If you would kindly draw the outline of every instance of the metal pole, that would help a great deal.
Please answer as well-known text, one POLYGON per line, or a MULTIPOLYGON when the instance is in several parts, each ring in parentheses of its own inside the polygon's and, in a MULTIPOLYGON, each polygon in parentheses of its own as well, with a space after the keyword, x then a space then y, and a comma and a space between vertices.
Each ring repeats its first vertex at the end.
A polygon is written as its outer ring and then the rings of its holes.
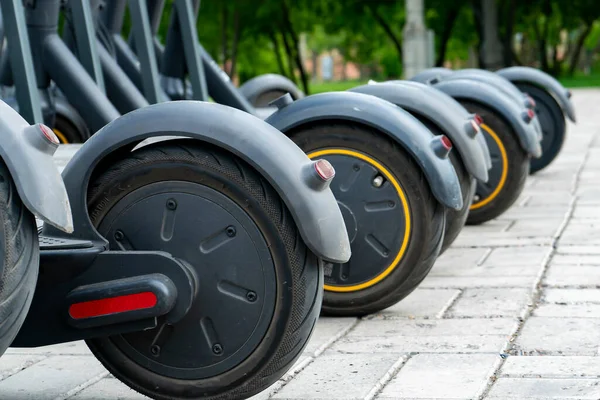
POLYGON ((403 63, 404 77, 408 79, 411 78, 428 67, 428 34, 424 20, 424 0, 406 0, 406 22, 403 31, 403 63))

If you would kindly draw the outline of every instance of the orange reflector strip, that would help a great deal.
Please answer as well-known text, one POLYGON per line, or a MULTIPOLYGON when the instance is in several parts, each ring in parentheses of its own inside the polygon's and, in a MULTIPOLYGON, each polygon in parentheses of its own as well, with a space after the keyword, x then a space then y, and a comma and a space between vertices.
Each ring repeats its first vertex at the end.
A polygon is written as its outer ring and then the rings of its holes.
POLYGON ((157 302, 157 298, 155 294, 151 292, 144 292, 140 293, 95 300, 72 304, 69 309, 69 315, 74 319, 81 319, 107 315, 150 308, 154 307, 157 302))

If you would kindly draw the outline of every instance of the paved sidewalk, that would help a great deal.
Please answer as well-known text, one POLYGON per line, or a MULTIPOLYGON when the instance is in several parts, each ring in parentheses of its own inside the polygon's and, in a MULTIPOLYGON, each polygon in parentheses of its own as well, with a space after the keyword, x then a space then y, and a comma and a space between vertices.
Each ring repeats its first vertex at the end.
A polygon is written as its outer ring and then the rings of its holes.
MULTIPOLYGON (((282 380, 254 399, 511 399, 600 399, 600 112, 600 90, 575 90, 574 97, 579 123, 568 127, 568 137, 562 154, 551 167, 528 180, 526 190, 516 205, 499 219, 481 226, 466 228, 451 249, 438 260, 430 275, 418 289, 404 301, 380 314, 363 319, 345 318, 321 318, 317 329, 302 358, 282 380)), ((11 349, 0 361, 0 399, 71 399, 75 400, 120 399, 144 399, 110 376, 91 355, 82 342, 36 349, 11 349)))

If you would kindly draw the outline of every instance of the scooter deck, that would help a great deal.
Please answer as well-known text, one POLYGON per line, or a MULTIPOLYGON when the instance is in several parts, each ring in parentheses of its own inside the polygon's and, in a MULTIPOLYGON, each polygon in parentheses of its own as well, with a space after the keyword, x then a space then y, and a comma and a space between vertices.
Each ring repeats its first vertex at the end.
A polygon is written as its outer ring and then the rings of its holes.
POLYGON ((93 247, 93 243, 91 241, 60 238, 54 237, 45 236, 39 235, 39 244, 40 250, 44 251, 49 250, 53 250, 76 249, 89 248, 93 247))

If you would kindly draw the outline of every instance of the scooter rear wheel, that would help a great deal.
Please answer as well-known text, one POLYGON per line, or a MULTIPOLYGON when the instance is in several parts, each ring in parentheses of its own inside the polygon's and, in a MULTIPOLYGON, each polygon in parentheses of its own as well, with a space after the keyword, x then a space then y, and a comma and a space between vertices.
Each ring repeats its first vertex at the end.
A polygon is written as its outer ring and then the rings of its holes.
POLYGON ((533 174, 545 168, 553 162, 560 152, 564 143, 566 135, 566 121, 562 110, 554 98, 549 93, 542 89, 532 85, 524 83, 517 83, 516 85, 521 91, 530 95, 536 103, 535 110, 542 128, 542 156, 531 160, 530 174, 533 174))
POLYGON ((325 270, 325 291, 322 311, 327 315, 358 316, 379 311, 395 304, 410 294, 428 274, 440 250, 444 232, 445 216, 444 209, 434 198, 421 170, 411 156, 392 140, 377 131, 361 125, 337 124, 332 123, 300 127, 289 135, 311 158, 325 158, 335 167, 336 175, 331 185, 343 215, 351 242, 352 256, 348 263, 328 265, 325 270))
MULTIPOLYGON (((449 248, 451 244, 455 241, 465 225, 468 217, 470 207, 475 194, 476 185, 476 181, 468 172, 460 155, 455 149, 449 153, 449 158, 457 174, 461 188, 461 193, 463 200, 463 206, 460 210, 446 209, 446 221, 442 246, 440 255, 449 248)), ((416 116, 434 135, 441 135, 445 133, 436 125, 424 117, 416 116)))
POLYGON ((318 317, 322 300, 322 262, 308 250, 301 238, 293 219, 275 190, 246 163, 221 149, 207 145, 199 146, 182 140, 157 143, 141 148, 96 176, 88 192, 90 216, 100 232, 109 239, 111 249, 161 250, 169 252, 192 266, 198 277, 198 295, 185 318, 172 326, 160 322, 156 329, 87 341, 90 349, 112 374, 134 389, 155 399, 240 399, 249 397, 265 389, 282 376, 300 355, 308 340, 318 317))
POLYGON ((475 113, 483 117, 482 132, 488 145, 492 162, 492 167, 489 171, 489 182, 478 182, 474 201, 470 208, 467 224, 474 225, 483 223, 498 217, 511 207, 523 191, 526 179, 529 174, 530 158, 522 148, 515 133, 505 120, 497 113, 491 109, 472 102, 462 101, 461 104, 471 113, 475 113))
POLYGON ((0 267, 0 356, 5 352, 16 336, 24 321, 30 306, 35 288, 39 269, 39 249, 36 225, 34 217, 24 206, 17 192, 10 173, 5 164, 0 160, 0 258, 1 262, 0 267))

